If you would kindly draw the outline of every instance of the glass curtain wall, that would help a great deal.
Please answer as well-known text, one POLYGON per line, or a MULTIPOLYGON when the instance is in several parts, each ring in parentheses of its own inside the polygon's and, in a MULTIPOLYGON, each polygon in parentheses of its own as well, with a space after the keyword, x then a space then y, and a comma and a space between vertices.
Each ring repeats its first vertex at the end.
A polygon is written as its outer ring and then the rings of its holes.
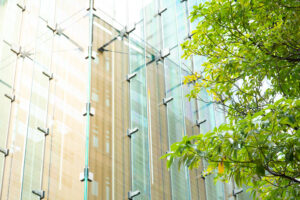
POLYGON ((54 14, 49 14, 48 25, 56 26, 58 33, 54 37, 51 70, 53 77, 50 97, 49 116, 49 134, 46 138, 45 155, 43 185, 42 189, 45 191, 45 197, 51 199, 83 198, 83 184, 79 179, 79 175, 83 172, 84 166, 85 138, 85 120, 83 115, 83 111, 86 101, 83 94, 85 94, 87 82, 86 76, 87 72, 86 50, 88 35, 88 21, 85 1, 82 0, 72 7, 73 1, 56 1, 54 5, 54 14))
MULTIPOLYGON (((181 40, 186 31, 186 21, 178 21, 178 16, 185 14, 176 10, 183 5, 179 2, 173 1, 163 1, 163 7, 167 7, 167 11, 164 13, 162 22, 163 26, 163 47, 171 49, 170 56, 164 61, 166 86, 166 97, 173 97, 173 99, 167 106, 168 127, 169 145, 170 145, 181 140, 182 137, 186 134, 185 125, 184 113, 183 100, 181 73, 182 73, 181 66, 179 63, 179 50, 177 45, 180 37, 181 40), (180 33, 177 31, 180 30, 180 33)), ((178 167, 176 163, 171 168, 170 172, 171 176, 172 198, 175 199, 191 199, 190 189, 189 174, 186 168, 182 167, 178 172, 178 167)))
POLYGON ((131 187, 130 172, 130 151, 129 146, 130 140, 127 135, 127 130, 129 126, 129 84, 126 80, 126 76, 129 72, 129 59, 128 61, 129 45, 127 37, 118 37, 119 33, 114 27, 106 23, 98 17, 95 17, 93 24, 93 46, 95 57, 93 61, 92 70, 91 104, 95 111, 95 115, 91 118, 90 147, 89 162, 90 172, 94 174, 94 179, 89 185, 88 199, 127 199, 127 194, 131 187), (106 46, 104 51, 98 51, 98 49, 110 41, 113 41, 106 46))
POLYGON ((15 5, 16 1, 1 1, 0 4, 0 62, 0 122, 0 147, 3 152, 0 153, 0 198, 3 188, 3 175, 5 172, 5 164, 7 156, 9 152, 8 147, 8 134, 10 127, 9 127, 11 115, 12 106, 12 102, 14 97, 14 84, 16 67, 17 59, 17 55, 12 52, 10 44, 19 42, 19 31, 22 15, 21 11, 14 15, 18 10, 15 5))
MULTIPOLYGON (((9 12, 2 10, 1 15, 5 16, 4 23, 1 23, 1 28, 5 27, 8 22, 16 25, 4 28, 9 31, 0 31, 11 48, 6 48, 11 55, 15 56, 16 66, 8 66, 9 71, 16 69, 15 76, 15 83, 11 85, 16 98, 13 104, 10 133, 7 139, 10 147, 10 153, 4 167, 5 171, 0 199, 39 199, 44 192, 46 198, 63 199, 74 198, 82 194, 82 187, 78 179, 69 179, 75 174, 79 174, 83 167, 79 162, 83 157, 82 129, 83 125, 81 110, 83 103, 80 97, 82 85, 86 84, 84 79, 79 75, 87 72, 81 67, 85 65, 82 44, 84 40, 78 41, 78 34, 85 39, 85 34, 81 31, 85 27, 81 20, 83 17, 78 10, 84 11, 84 5, 78 1, 78 7, 74 6, 70 7, 71 1, 57 2, 55 5, 53 1, 15 1, 1 2, 0 9, 10 8, 9 12), (48 28, 54 20, 61 28, 59 33, 48 28), (21 52, 18 57, 9 49, 20 49, 13 46, 21 46, 21 52), (16 39, 14 34, 9 33, 12 27, 15 34, 20 34, 16 39), (12 15, 9 20, 5 17, 12 15), (19 31, 15 28, 19 26, 19 31)), ((2 73, 7 77, 8 71, 2 73)), ((1 38, 1 48, 4 45, 1 38)))
POLYGON ((166 117, 166 106, 162 103, 165 96, 164 69, 163 62, 156 60, 159 55, 159 51, 162 47, 161 21, 162 16, 158 14, 160 7, 159 1, 149 1, 147 5, 145 5, 145 20, 146 28, 145 26, 146 50, 146 65, 147 96, 148 118, 148 125, 149 143, 150 173, 151 195, 151 199, 171 199, 171 195, 170 174, 166 167, 165 161, 159 158, 166 153, 168 149, 167 122, 166 117))
MULTIPOLYGON (((150 180, 149 148, 148 120, 147 107, 147 95, 145 59, 145 46, 144 42, 137 42, 130 37, 129 42, 130 50, 129 48, 130 53, 129 57, 130 63, 130 73, 136 73, 136 77, 134 77, 130 83, 130 108, 131 129, 138 128, 138 132, 137 132, 131 136, 131 161, 132 183, 132 191, 139 191, 142 193, 135 199, 151 199, 150 180)), ((144 22, 143 19, 140 23, 136 24, 136 29, 133 33, 137 35, 143 35, 144 31, 144 22)))
MULTIPOLYGON (((128 192, 141 192, 133 199, 204 199, 207 193, 207 199, 223 199, 225 191, 229 194, 234 185, 213 184, 213 174, 205 179, 201 178, 202 165, 199 169, 190 171, 183 167, 178 171, 176 164, 168 171, 165 161, 159 158, 169 150, 171 144, 181 140, 183 136, 204 133, 224 122, 224 117, 213 105, 201 102, 189 101, 185 98, 193 85, 182 85, 183 77, 194 71, 201 70, 201 65, 205 59, 201 57, 195 57, 191 60, 182 60, 180 43, 185 40, 198 23, 190 24, 187 17, 193 6, 201 1, 156 0, 95 1, 94 5, 92 66, 91 73, 90 101, 92 110, 90 122, 86 122, 86 97, 89 71, 87 58, 89 33, 88 0, 73 1, 29 0, 23 1, 9 0, 0 0, 0 149, 0 199, 39 199, 43 196, 47 199, 82 199, 85 194, 90 199, 128 199, 128 192), (81 180, 84 174, 85 162, 85 153, 88 149, 89 179, 88 192, 84 193, 84 184, 81 180), (161 49, 170 49, 170 55, 164 59, 160 58, 161 49), (89 146, 85 147, 86 127, 89 127, 89 146), (195 125, 197 119, 207 121, 199 127, 195 125), (169 97, 174 98, 165 105, 162 100, 169 97), (136 28, 130 33, 126 33, 133 24, 136 28), (133 130, 138 130, 128 137, 128 133, 133 130)), ((210 98, 203 90, 199 96, 205 98, 210 98)), ((228 199, 233 196, 227 195, 228 199)))
POLYGON ((26 123, 27 128, 25 133, 26 137, 25 144, 25 153, 23 171, 21 199, 39 199, 40 197, 34 194, 33 191, 41 190, 42 173, 44 154, 45 137, 49 133, 47 125, 47 121, 49 96, 50 78, 45 75, 46 74, 50 75, 51 67, 51 62, 50 64, 53 39, 53 34, 47 27, 44 21, 37 18, 36 35, 42 35, 35 41, 34 56, 32 56, 32 73, 30 82, 31 86, 29 111, 28 111, 29 115, 27 125, 26 123))

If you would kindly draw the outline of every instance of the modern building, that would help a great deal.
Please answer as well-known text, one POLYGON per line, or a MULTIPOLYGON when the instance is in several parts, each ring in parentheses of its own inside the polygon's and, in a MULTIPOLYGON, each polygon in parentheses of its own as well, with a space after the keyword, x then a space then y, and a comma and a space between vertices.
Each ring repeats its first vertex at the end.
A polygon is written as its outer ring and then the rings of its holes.
MULTIPOLYGON (((187 99, 185 95, 189 93, 190 87, 183 84, 183 77, 193 71, 199 71, 204 58, 196 57, 190 60, 181 60, 182 50, 179 43, 189 39, 196 23, 189 23, 188 16, 194 5, 199 4, 199 0, 42 0, 0 0, 0 196, 0 200, 37 200, 41 199, 62 200, 119 200, 123 199, 146 200, 202 200, 245 199, 245 193, 235 188, 233 183, 224 184, 219 182, 214 184, 212 174, 204 179, 201 175, 202 166, 196 170, 190 170, 183 168, 179 171, 175 164, 169 171, 166 167, 166 161, 159 158, 168 151, 171 144, 180 140, 183 136, 203 133, 224 122, 224 115, 212 105, 187 99)), ((203 91, 202 98, 210 98, 203 91)))

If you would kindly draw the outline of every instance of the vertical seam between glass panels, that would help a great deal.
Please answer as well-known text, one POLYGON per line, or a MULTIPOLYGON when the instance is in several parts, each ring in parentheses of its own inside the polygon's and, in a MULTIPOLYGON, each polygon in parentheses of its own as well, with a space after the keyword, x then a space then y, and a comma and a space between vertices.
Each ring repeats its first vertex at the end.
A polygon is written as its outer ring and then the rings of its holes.
POLYGON ((115 184, 114 180, 115 172, 114 166, 115 162, 114 149, 115 131, 114 126, 115 128, 115 115, 114 117, 115 111, 115 91, 114 89, 115 85, 114 69, 115 65, 114 60, 115 56, 114 54, 116 42, 112 45, 111 62, 111 74, 112 78, 111 85, 111 93, 112 93, 111 97, 112 107, 111 105, 112 111, 111 115, 112 115, 111 119, 112 121, 111 126, 112 142, 112 148, 111 146, 112 151, 111 155, 112 155, 111 161, 112 175, 111 181, 112 189, 112 200, 114 200, 114 190, 115 184))
MULTIPOLYGON (((130 137, 129 142, 129 153, 130 167, 130 179, 131 187, 130 185, 131 191, 133 188, 133 174, 132 153, 131 155, 132 149, 132 140, 130 137)), ((128 126, 130 130, 132 128, 131 126, 132 116, 131 118, 132 111, 131 94, 131 90, 132 86, 131 85, 131 81, 129 81, 128 95, 129 103, 129 113, 128 111, 129 117, 129 122, 128 126)), ((128 68, 129 73, 132 73, 131 66, 131 51, 132 51, 130 47, 130 42, 131 40, 129 35, 128 37, 128 53, 129 51, 128 58, 128 68)))
POLYGON ((187 24, 188 32, 188 36, 190 36, 191 32, 191 28, 190 21, 188 17, 189 17, 189 12, 190 14, 189 9, 189 1, 185 1, 186 12, 187 16, 186 15, 187 24))
MULTIPOLYGON (((147 125, 147 145, 146 150, 147 148, 148 162, 148 174, 150 175, 148 181, 149 198, 151 199, 151 182, 150 177, 152 177, 153 179, 153 174, 151 174, 151 167, 150 158, 153 163, 152 159, 154 159, 150 157, 150 150, 149 152, 150 146, 149 141, 152 140, 150 133, 151 125, 150 123, 149 125, 149 117, 151 120, 151 116, 149 116, 148 105, 148 101, 148 83, 147 73, 146 56, 146 46, 147 48, 146 39, 146 30, 145 9, 145 0, 143 0, 142 3, 143 7, 142 11, 143 11, 143 37, 142 41, 144 46, 144 54, 145 78, 145 84, 146 100, 145 98, 146 103, 146 107, 147 125)), ((150 109, 151 109, 150 107, 149 108, 150 109)), ((152 146, 152 143, 151 144, 152 146)))
MULTIPOLYGON (((88 54, 88 77, 87 92, 87 102, 89 105, 86 106, 86 135, 85 154, 85 169, 83 170, 87 170, 88 169, 89 159, 89 139, 90 113, 90 97, 91 79, 91 75, 92 55, 93 35, 93 10, 94 0, 89 0, 89 35, 88 54)), ((84 200, 87 200, 88 196, 88 176, 89 174, 84 171, 85 176, 84 177, 84 200)))
MULTIPOLYGON (((205 180, 203 180, 204 192, 206 192, 202 195, 201 195, 200 188, 197 189, 198 193, 199 200, 200 198, 201 200, 201 196, 205 196, 203 197, 207 198, 207 191, 206 184, 205 180)), ((199 100, 196 100, 195 103, 196 104, 197 118, 199 121, 200 117, 200 109, 199 100)), ((192 60, 193 74, 195 71, 195 56, 192 56, 192 60)), ((190 32, 189 32, 191 35, 191 24, 190 20, 188 20, 189 28, 190 32)), ((189 16, 190 14, 189 5, 189 1, 187 1, 187 7, 189 16)), ((203 171, 205 165, 204 164, 203 160, 201 160, 203 171)), ((203 134, 201 132, 201 128, 199 126, 199 134, 203 134)), ((198 185, 198 181, 197 179, 197 183, 198 185)))
MULTIPOLYGON (((161 34, 160 41, 161 39, 161 49, 165 48, 164 39, 164 35, 163 20, 162 15, 159 15, 159 19, 161 34)), ((169 133, 168 118, 168 107, 167 104, 165 108, 166 120, 166 130, 167 138, 168 148, 168 152, 170 149, 169 133)), ((165 98, 167 94, 166 81, 166 75, 165 64, 165 60, 163 60, 163 64, 164 78, 164 88, 165 90, 164 93, 165 98)), ((171 170, 167 170, 169 171, 170 186, 170 190, 171 200, 173 195, 172 189, 173 191, 172 185, 172 181, 171 170)), ((163 0, 158 0, 159 4, 159 9, 161 6, 161 1, 163 0)))
MULTIPOLYGON (((47 189, 47 190, 45 189, 46 196, 49 198, 50 192, 50 174, 52 162, 52 139, 54 132, 52 129, 52 134, 49 133, 50 138, 49 139, 49 156, 48 173, 48 181, 46 185, 47 189)), ((53 36, 52 49, 51 64, 50 66, 52 67, 53 52, 54 48, 55 40, 55 35, 53 36)), ((53 0, 54 6, 54 12, 52 17, 53 17, 54 20, 56 17, 56 0, 53 0)), ((54 81, 53 86, 52 94, 55 95, 56 95, 56 81, 54 81)), ((52 114, 51 118, 54 119, 54 116, 56 105, 54 102, 52 110, 52 114)), ((48 128, 51 130, 50 128, 53 128, 53 125, 50 125, 52 126, 48 128)), ((52 73, 53 73, 54 70, 49 71, 52 73)), ((54 66, 56 70, 56 66, 54 64, 54 66)), ((44 154, 46 153, 45 151, 44 154)), ((49 91, 50 93, 50 90, 49 91)))
MULTIPOLYGON (((162 20, 162 16, 160 15, 158 15, 158 19, 159 27, 157 34, 159 34, 159 43, 161 44, 159 48, 160 50, 163 46, 163 41, 162 37, 163 37, 162 20)), ((160 125, 159 123, 160 129, 160 144, 161 150, 160 152, 162 156, 164 154, 163 149, 162 133, 161 128, 163 123, 165 123, 166 122, 161 120, 160 108, 158 106, 158 114, 160 125)), ((161 160, 162 169, 161 170, 162 179, 163 195, 163 199, 165 199, 165 183, 163 166, 164 164, 163 160, 161 160)), ((159 66, 157 62, 156 64, 156 71, 158 91, 158 97, 160 97, 160 93, 161 93, 159 85, 159 66)), ((157 10, 160 10, 161 6, 160 0, 157 0, 157 10)), ((164 67, 164 62, 161 66, 164 67)), ((163 77, 164 81, 165 84, 165 77, 163 77)), ((158 98, 159 102, 160 101, 162 100, 158 98)), ((163 72, 164 70, 164 68, 163 68, 163 72)), ((167 126, 166 127, 167 129, 167 126)), ((168 140, 168 137, 167 138, 168 140)))
MULTIPOLYGON (((178 36, 178 29, 177 12, 177 5, 176 5, 175 6, 175 15, 176 33, 177 43, 178 51, 177 49, 179 65, 180 83, 181 96, 182 112, 182 120, 184 131, 184 135, 186 135, 186 131, 185 116, 185 110, 183 98, 184 98, 183 94, 182 79, 182 72, 181 67, 182 67, 180 55, 179 50, 180 46, 178 36)), ((188 186, 187 184, 188 199, 190 200, 191 198, 190 180, 188 168, 185 166, 184 168, 185 170, 187 181, 188 186)), ((175 1, 175 5, 176 3, 175 1)))
MULTIPOLYGON (((21 200, 22 200, 24 179, 25 164, 27 148, 27 144, 29 129, 29 124, 31 113, 32 96, 33 88, 34 74, 36 69, 35 64, 33 61, 32 73, 31 84, 30 94, 28 110, 26 129, 26 135, 24 139, 25 139, 24 145, 23 160, 22 166, 21 179, 20 197, 21 200)), ((35 40, 35 44, 34 55, 36 55, 37 41, 38 40, 35 40)), ((36 36, 40 25, 38 21, 37 23, 38 23, 36 30, 36 36)), ((38 9, 40 12, 40 7, 38 9)), ((24 2, 26 2, 25 0, 24 2)), ((22 30, 22 27, 21 28, 22 30)), ((20 31, 21 33, 21 30, 20 31)))
MULTIPOLYGON (((130 82, 128 82, 128 83, 125 87, 127 86, 127 90, 128 100, 127 104, 128 108, 127 111, 127 115, 128 119, 126 121, 126 125, 124 125, 124 115, 123 113, 122 117, 123 129, 125 126, 125 134, 123 133, 125 137, 123 137, 123 152, 125 152, 125 140, 127 139, 126 134, 126 129, 130 128, 131 114, 131 110, 130 91, 130 82)), ((129 160, 129 177, 126 177, 130 179, 130 188, 132 188, 132 183, 131 164, 131 140, 129 140, 129 147, 128 151, 129 155, 128 154, 129 160)), ((123 71, 122 75, 130 73, 130 55, 129 40, 129 36, 128 39, 127 53, 128 51, 127 59, 127 70, 125 73, 122 66, 122 71, 123 71)), ((125 186, 126 178, 125 169, 125 156, 122 156, 123 160, 123 192, 125 192, 124 195, 126 195, 125 186)), ((122 104, 122 109, 124 112, 124 104, 122 104)), ((122 49, 124 48, 124 44, 122 44, 122 49)), ((125 90, 122 90, 122 94, 124 95, 123 91, 125 90)), ((122 61, 122 63, 124 63, 123 58, 122 61)), ((126 56, 122 56, 122 58, 125 57, 126 56)), ((123 84, 122 84, 123 86, 125 85, 123 84)))
MULTIPOLYGON (((42 190, 43 182, 43 178, 45 162, 45 157, 46 139, 46 135, 44 138, 43 144, 42 161, 41 173, 40 182, 40 187, 42 190)), ((48 94, 46 110, 45 128, 49 128, 49 133, 47 134, 50 134, 50 127, 48 127, 48 122, 49 118, 48 116, 49 112, 49 108, 50 96, 51 81, 49 78, 48 87, 48 94)), ((54 44, 55 33, 53 33, 52 37, 51 52, 49 68, 49 72, 52 73, 52 58, 53 54, 54 44)))
MULTIPOLYGON (((14 103, 11 101, 9 109, 9 113, 7 117, 8 117, 7 127, 6 134, 5 143, 3 148, 6 148, 7 150, 10 128, 10 124, 12 120, 12 111, 13 107, 12 103, 14 103)), ((15 91, 15 89, 16 79, 15 81, 17 71, 18 61, 18 57, 16 57, 15 61, 14 70, 12 76, 13 79, 12 82, 11 94, 14 95, 15 91)), ((5 170, 5 165, 7 157, 5 156, 4 156, 2 169, 0 169, 2 174, 1 176, 0 191, 0 197, 2 196, 3 186, 5 170)), ((23 21, 23 13, 25 12, 21 12, 21 17, 20 21, 21 21, 20 25, 19 29, 20 28, 19 32, 18 43, 20 44, 21 33, 21 29, 23 21)), ((17 12, 19 11, 18 9, 17 12)), ((8 186, 9 188, 9 183, 8 186)), ((7 8, 9 8, 8 6, 7 8)))
MULTIPOLYGON (((8 142, 10 129, 10 124, 12 121, 13 116, 12 115, 12 111, 13 107, 12 103, 14 102, 11 102, 9 110, 8 120, 8 124, 7 131, 4 148, 5 148, 8 146, 8 142)), ((16 79, 15 81, 17 71, 18 61, 18 57, 16 57, 15 62, 15 66, 13 74, 12 89, 12 93, 14 96, 15 89, 16 79)), ((3 161, 3 165, 1 178, 0 193, 0 197, 2 196, 3 186, 5 170, 6 156, 5 156, 3 161)), ((21 22, 19 27, 19 31, 18 44, 20 44, 21 38, 21 30, 23 22, 23 18, 24 12, 21 12, 20 22, 21 22)), ((8 189, 10 185, 10 177, 8 180, 8 189)), ((9 169, 9 177, 11 174, 11 169, 9 169)), ((18 13, 21 10, 17 10, 18 13)), ((7 195, 9 195, 9 193, 8 191, 7 195)), ((9 188, 8 190, 9 192, 9 188)))
MULTIPOLYGON (((191 34, 191 23, 189 19, 190 12, 189 7, 189 5, 190 1, 186 1, 185 6, 186 4, 186 12, 187 16, 186 18, 187 22, 188 34, 188 39, 191 34)), ((201 195, 199 190, 200 188, 199 181, 201 180, 196 180, 197 186, 197 193, 198 199, 200 199, 200 195, 201 195)), ((197 119, 199 119, 198 103, 196 99, 194 102, 195 108, 196 113, 197 111, 197 119)), ((193 74, 195 72, 195 68, 194 64, 193 55, 190 60, 191 60, 191 65, 193 74)), ((196 175, 198 176, 198 171, 196 171, 196 175)), ((200 127, 199 130, 200 132, 200 127)), ((202 160, 201 161, 202 163, 202 160)))
MULTIPOLYGON (((218 125, 216 119, 218 116, 216 116, 218 111, 217 110, 217 105, 215 104, 213 104, 214 118, 215 118, 214 122, 215 120, 215 127, 219 126, 218 125)), ((225 200, 225 183, 224 183, 220 181, 220 183, 222 187, 221 189, 223 190, 221 190, 222 194, 223 200, 225 200)))

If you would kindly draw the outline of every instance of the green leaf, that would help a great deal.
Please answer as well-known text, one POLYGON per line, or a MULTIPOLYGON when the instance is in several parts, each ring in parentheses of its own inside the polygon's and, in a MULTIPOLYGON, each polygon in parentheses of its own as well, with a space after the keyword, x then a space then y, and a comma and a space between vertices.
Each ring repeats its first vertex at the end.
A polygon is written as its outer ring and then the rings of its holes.
POLYGON ((256 173, 260 176, 264 176, 265 174, 265 170, 263 165, 261 164, 257 164, 256 167, 256 173))

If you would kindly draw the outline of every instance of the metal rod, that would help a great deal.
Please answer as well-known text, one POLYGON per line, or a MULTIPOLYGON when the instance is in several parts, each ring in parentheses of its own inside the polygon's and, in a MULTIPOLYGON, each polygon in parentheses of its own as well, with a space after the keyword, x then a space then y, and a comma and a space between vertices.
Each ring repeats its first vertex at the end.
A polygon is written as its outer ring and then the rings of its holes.
POLYGON ((119 36, 117 36, 115 37, 108 42, 103 45, 100 47, 98 49, 99 52, 103 52, 106 50, 104 48, 116 40, 119 36))

